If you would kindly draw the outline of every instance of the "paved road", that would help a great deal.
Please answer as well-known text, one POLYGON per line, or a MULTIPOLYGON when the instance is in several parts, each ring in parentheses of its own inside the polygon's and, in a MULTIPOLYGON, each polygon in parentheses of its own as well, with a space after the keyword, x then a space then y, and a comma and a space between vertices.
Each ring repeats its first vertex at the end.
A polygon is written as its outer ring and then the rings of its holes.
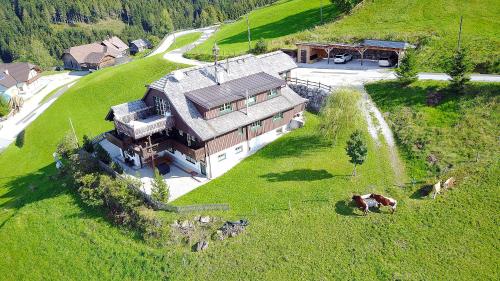
POLYGON ((198 40, 191 44, 175 50, 169 52, 164 55, 164 58, 170 61, 183 64, 199 66, 209 64, 208 62, 201 62, 201 61, 184 58, 183 55, 208 39, 217 30, 218 26, 212 26, 203 29, 199 29, 196 31, 204 33, 202 35, 198 40))
MULTIPOLYGON (((313 64, 299 64, 299 68, 292 71, 292 77, 295 77, 337 87, 354 86, 358 86, 368 82, 397 79, 392 69, 380 68, 376 62, 366 60, 363 66, 355 60, 347 64, 327 64, 326 60, 313 64)), ((477 82, 500 82, 500 75, 472 74, 470 80, 477 82)), ((443 73, 419 73, 419 80, 430 80, 445 81, 449 79, 449 76, 443 73)))
POLYGON ((201 28, 182 31, 176 32, 172 34, 167 35, 160 43, 160 44, 154 51, 150 53, 147 57, 149 57, 166 52, 171 45, 175 42, 175 38, 188 34, 197 32, 201 32, 205 33, 209 30, 214 30, 214 31, 219 27, 217 26, 211 26, 209 27, 201 28))
POLYGON ((42 77, 45 79, 50 79, 50 83, 46 87, 26 101, 21 109, 21 111, 4 121, 0 122, 0 151, 4 150, 9 145, 16 139, 17 135, 21 132, 40 115, 59 97, 65 92, 79 79, 88 72, 71 72, 69 73, 58 74, 42 77), (57 91, 54 95, 42 103, 42 100, 49 94, 63 85, 63 87, 57 91))

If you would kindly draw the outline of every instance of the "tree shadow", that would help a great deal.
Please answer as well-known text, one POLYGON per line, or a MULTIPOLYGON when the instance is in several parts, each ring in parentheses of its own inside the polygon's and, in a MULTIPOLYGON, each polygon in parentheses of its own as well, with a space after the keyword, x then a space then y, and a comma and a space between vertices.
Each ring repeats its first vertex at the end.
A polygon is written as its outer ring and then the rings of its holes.
POLYGON ((268 173, 259 177, 264 178, 268 181, 273 182, 296 181, 314 181, 327 179, 335 177, 325 170, 297 169, 299 170, 295 170, 278 173, 268 173))
POLYGON ((288 157, 293 156, 295 157, 308 155, 314 151, 318 149, 324 148, 330 145, 319 135, 313 134, 315 135, 310 135, 288 136, 284 138, 280 138, 260 151, 258 155, 264 157, 273 159, 283 157, 288 157))
POLYGON ((411 199, 424 199, 428 197, 432 191, 433 187, 433 185, 431 184, 428 184, 424 185, 419 188, 412 194, 410 196, 411 199))

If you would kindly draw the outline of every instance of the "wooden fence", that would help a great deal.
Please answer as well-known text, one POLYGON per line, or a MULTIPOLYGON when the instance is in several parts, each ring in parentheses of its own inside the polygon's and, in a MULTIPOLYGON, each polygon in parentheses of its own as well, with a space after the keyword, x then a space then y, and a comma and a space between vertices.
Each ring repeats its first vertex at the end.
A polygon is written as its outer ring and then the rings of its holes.
POLYGON ((307 87, 311 87, 321 89, 327 91, 329 94, 332 90, 332 86, 324 84, 320 83, 322 82, 317 82, 306 80, 295 78, 288 77, 287 80, 288 83, 291 83, 297 85, 303 85, 307 87))

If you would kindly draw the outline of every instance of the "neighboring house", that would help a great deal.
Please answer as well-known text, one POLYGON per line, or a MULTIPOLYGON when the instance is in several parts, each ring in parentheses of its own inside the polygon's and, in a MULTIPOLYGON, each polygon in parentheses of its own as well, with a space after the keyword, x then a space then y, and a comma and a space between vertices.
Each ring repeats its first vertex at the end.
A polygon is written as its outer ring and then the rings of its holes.
POLYGON ((280 51, 259 56, 247 55, 230 59, 214 65, 195 67, 175 71, 151 84, 142 99, 111 107, 105 119, 114 122, 115 130, 105 133, 108 141, 120 148, 123 158, 141 168, 145 164, 151 164, 152 160, 167 156, 186 169, 213 178, 220 176, 246 157, 290 130, 300 127, 304 123, 303 114, 307 100, 301 97, 288 87, 286 79, 292 69, 297 67, 294 61, 287 55, 280 51))
POLYGON ((133 41, 130 44, 130 50, 131 54, 133 54, 141 52, 147 49, 153 48, 150 42, 148 40, 144 39, 138 39, 133 41))
POLYGON ((128 47, 125 43, 115 36, 98 43, 94 43, 72 47, 66 50, 62 56, 65 69, 80 70, 96 70, 117 64, 118 60, 127 56, 128 51, 128 47))
POLYGON ((103 40, 101 44, 108 47, 108 48, 113 50, 119 56, 116 58, 124 57, 128 55, 129 49, 128 45, 116 36, 114 36, 103 40))
POLYGON ((4 64, 0 64, 0 97, 6 96, 11 97, 19 94, 22 95, 30 95, 39 91, 42 86, 39 82, 40 75, 42 71, 39 67, 33 64, 27 63, 8 63, 4 64))

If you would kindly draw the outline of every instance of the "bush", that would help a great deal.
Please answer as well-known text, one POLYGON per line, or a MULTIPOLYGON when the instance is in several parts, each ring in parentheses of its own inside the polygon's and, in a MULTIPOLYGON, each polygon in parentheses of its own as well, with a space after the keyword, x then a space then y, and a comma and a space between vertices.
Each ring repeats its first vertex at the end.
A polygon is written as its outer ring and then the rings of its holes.
POLYGON ((167 184, 159 172, 157 168, 154 171, 154 178, 152 183, 151 194, 154 200, 156 200, 162 202, 167 203, 169 198, 169 188, 167 184))
POLYGON ((75 152, 78 147, 77 140, 73 133, 69 131, 64 136, 57 146, 56 152, 62 157, 66 159, 68 159, 70 155, 74 154, 75 152))
POLYGON ((361 94, 358 92, 350 90, 340 90, 329 96, 327 101, 320 113, 320 130, 327 140, 333 140, 334 145, 339 135, 346 133, 350 127, 355 127, 360 119, 358 104, 361 94))
POLYGON ((83 138, 83 149, 88 152, 91 153, 93 153, 95 151, 94 146, 92 143, 91 139, 86 135, 84 135, 83 138))
POLYGON ((458 93, 463 93, 465 89, 465 85, 470 81, 470 76, 469 74, 473 67, 472 63, 469 58, 467 49, 461 49, 456 51, 452 57, 447 60, 446 65, 446 73, 451 77, 450 84, 450 88, 458 93))
POLYGON ((95 148, 95 151, 97 156, 99 160, 108 165, 110 165, 112 161, 111 157, 107 151, 99 144, 97 144, 95 148))
POLYGON ((5 115, 9 114, 10 110, 7 99, 5 97, 1 96, 0 97, 0 117, 7 116, 5 115))
POLYGON ((113 161, 110 166, 115 172, 119 174, 123 174, 124 171, 121 165, 120 166, 117 162, 113 161))
POLYGON ((258 40, 252 52, 256 54, 263 54, 267 52, 268 50, 268 46, 267 42, 263 39, 259 39, 261 40, 258 40))
POLYGON ((398 79, 402 84, 408 85, 417 80, 418 78, 417 64, 416 59, 415 52, 412 50, 408 50, 405 55, 402 59, 398 68, 396 68, 395 72, 398 79))

